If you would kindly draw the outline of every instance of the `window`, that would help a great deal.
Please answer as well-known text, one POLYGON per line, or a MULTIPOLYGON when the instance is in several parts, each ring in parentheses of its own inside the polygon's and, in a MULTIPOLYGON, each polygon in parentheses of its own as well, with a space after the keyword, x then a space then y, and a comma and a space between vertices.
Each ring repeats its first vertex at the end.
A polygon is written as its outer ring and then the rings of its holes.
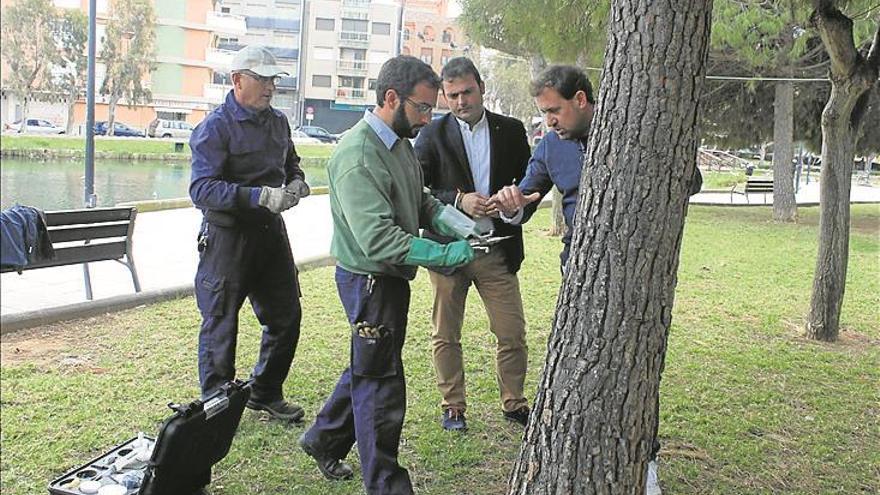
POLYGON ((369 79, 368 82, 368 89, 372 91, 376 91, 377 79, 369 79))
POLYGON ((358 32, 367 33, 369 25, 369 20, 342 19, 342 31, 349 32, 358 32))
POLYGON ((433 50, 430 48, 421 48, 420 59, 429 65, 433 65, 433 50))
POLYGON ((316 22, 315 29, 318 31, 335 31, 335 20, 331 18, 330 19, 324 18, 316 18, 316 22))
POLYGON ((314 47, 313 50, 312 55, 315 60, 334 60, 334 52, 333 48, 321 47, 314 47))
POLYGON ((313 75, 312 84, 316 87, 331 87, 332 83, 332 77, 329 75, 313 75))
POLYGON ((391 23, 386 23, 374 22, 372 25, 372 34, 377 35, 390 35, 391 31, 391 23))
POLYGON ((231 12, 230 7, 221 7, 221 13, 225 13, 228 14, 231 12))
POLYGON ((363 88, 364 78, 359 77, 339 76, 339 86, 349 88, 363 88))
POLYGON ((409 40, 411 36, 411 32, 409 28, 404 28, 403 33, 403 39, 404 41, 408 41, 409 40))
POLYGON ((450 59, 453 53, 449 50, 444 50, 446 49, 442 50, 441 59, 441 65, 446 65, 450 59))
POLYGON ((452 42, 452 33, 449 29, 445 29, 443 32, 442 37, 442 42, 447 44, 452 42))

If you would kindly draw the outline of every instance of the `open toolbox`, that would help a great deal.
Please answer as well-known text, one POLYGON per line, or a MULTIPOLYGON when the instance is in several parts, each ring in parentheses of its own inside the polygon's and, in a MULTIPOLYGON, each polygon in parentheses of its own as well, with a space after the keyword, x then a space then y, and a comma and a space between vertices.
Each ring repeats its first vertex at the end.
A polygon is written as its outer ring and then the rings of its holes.
POLYGON ((67 472, 49 485, 49 492, 54 495, 105 494, 112 494, 125 495, 136 494, 143 481, 147 464, 151 457, 155 443, 154 439, 139 434, 139 435, 115 447, 108 452, 77 468, 67 472))
POLYGON ((224 458, 229 451, 250 393, 250 383, 236 380, 227 383, 206 399, 194 401, 186 405, 168 404, 175 413, 165 421, 155 439, 141 433, 89 462, 67 472, 50 483, 47 490, 53 495, 191 495, 200 493, 210 483, 212 466, 224 458))

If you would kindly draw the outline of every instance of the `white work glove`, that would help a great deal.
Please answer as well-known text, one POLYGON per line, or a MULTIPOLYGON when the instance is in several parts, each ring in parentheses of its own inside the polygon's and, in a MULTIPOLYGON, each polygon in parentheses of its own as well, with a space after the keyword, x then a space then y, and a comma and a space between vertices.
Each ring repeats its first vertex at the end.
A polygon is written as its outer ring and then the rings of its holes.
POLYGON ((292 194, 296 196, 296 201, 293 205, 297 204, 300 199, 304 197, 309 196, 310 192, 309 186, 302 180, 298 178, 294 178, 285 188, 288 194, 292 194))
POLYGON ((259 197, 258 204, 277 214, 282 212, 294 206, 298 203, 299 199, 295 194, 287 191, 285 187, 274 187, 263 186, 259 197))

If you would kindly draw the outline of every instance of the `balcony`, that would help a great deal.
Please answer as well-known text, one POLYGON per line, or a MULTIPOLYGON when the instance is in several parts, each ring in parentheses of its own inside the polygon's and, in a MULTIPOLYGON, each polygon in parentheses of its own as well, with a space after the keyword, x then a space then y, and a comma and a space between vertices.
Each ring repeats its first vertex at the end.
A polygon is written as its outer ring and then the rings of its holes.
POLYGON ((214 32, 224 34, 231 34, 243 36, 247 33, 247 27, 245 17, 231 14, 212 11, 207 11, 206 23, 214 32))
POLYGON ((204 98, 213 103, 219 104, 223 102, 227 94, 232 88, 232 86, 223 84, 208 83, 204 85, 203 92, 204 98))
POLYGON ((348 8, 343 7, 339 16, 343 19, 369 20, 369 11, 365 10, 348 8))
POLYGON ((366 104, 366 91, 362 88, 356 88, 340 87, 336 89, 336 97, 335 99, 336 103, 355 104, 359 105, 366 104))
POLYGON ((368 62, 364 60, 337 60, 337 73, 345 75, 367 75, 369 68, 368 62))
POLYGON ((343 0, 341 5, 345 8, 352 8, 369 9, 370 5, 370 0, 343 0))
POLYGON ((338 40, 340 45, 346 47, 350 47, 365 48, 369 46, 370 37, 369 33, 365 32, 344 31, 340 31, 338 35, 338 40))
POLYGON ((213 68, 227 70, 236 51, 218 48, 208 47, 206 49, 205 58, 206 62, 213 68))

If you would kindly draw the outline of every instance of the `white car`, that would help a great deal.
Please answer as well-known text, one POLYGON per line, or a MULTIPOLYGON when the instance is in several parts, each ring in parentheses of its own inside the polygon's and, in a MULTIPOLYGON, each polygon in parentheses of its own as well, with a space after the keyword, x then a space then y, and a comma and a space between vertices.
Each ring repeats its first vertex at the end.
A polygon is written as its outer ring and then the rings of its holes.
POLYGON ((147 135, 151 137, 168 138, 183 138, 188 139, 193 132, 194 126, 187 122, 183 121, 159 119, 154 119, 148 126, 147 131, 147 135))
MULTIPOLYGON (((24 133, 43 134, 65 134, 65 129, 45 120, 39 119, 27 119, 27 123, 24 133)), ((5 129, 9 132, 19 132, 21 125, 21 121, 10 124, 6 124, 5 129)))
POLYGON ((300 144, 323 144, 319 139, 309 136, 302 131, 298 130, 291 130, 291 137, 295 145, 300 144))

